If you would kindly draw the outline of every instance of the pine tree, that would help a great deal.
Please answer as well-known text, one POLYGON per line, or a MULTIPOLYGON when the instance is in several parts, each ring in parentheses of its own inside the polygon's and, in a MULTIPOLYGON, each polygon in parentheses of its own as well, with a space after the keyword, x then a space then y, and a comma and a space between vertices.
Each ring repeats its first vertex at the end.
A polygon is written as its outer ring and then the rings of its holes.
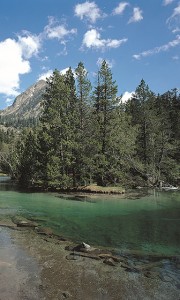
POLYGON ((41 128, 39 135, 39 151, 40 167, 42 174, 44 183, 47 185, 63 187, 67 187, 72 186, 73 176, 70 172, 72 165, 73 155, 72 150, 73 146, 74 122, 72 123, 74 112, 74 92, 71 85, 71 79, 70 70, 67 75, 62 75, 56 69, 52 76, 47 81, 47 88, 44 97, 44 104, 43 102, 44 110, 40 120, 41 128))
POLYGON ((19 182, 24 186, 28 186, 33 184, 33 183, 37 178, 36 179, 37 165, 37 151, 36 136, 31 129, 27 134, 23 137, 24 141, 22 140, 20 145, 17 146, 17 147, 19 159, 17 171, 18 172, 19 182))
POLYGON ((97 153, 95 158, 96 172, 96 180, 99 185, 107 185, 107 175, 109 166, 108 157, 108 153, 110 148, 110 140, 113 128, 113 124, 114 112, 116 108, 117 102, 117 96, 116 98, 117 90, 117 86, 113 80, 111 71, 106 61, 103 61, 97 75, 97 85, 94 92, 94 107, 95 141, 97 149, 97 153))
POLYGON ((76 154, 77 178, 77 183, 81 185, 85 185, 91 183, 92 171, 93 159, 92 136, 91 131, 92 125, 90 113, 91 108, 90 107, 90 98, 91 84, 88 78, 88 74, 82 62, 81 61, 75 71, 76 73, 77 90, 78 108, 78 119, 79 117, 78 126, 78 130, 77 134, 78 142, 78 148, 76 154))

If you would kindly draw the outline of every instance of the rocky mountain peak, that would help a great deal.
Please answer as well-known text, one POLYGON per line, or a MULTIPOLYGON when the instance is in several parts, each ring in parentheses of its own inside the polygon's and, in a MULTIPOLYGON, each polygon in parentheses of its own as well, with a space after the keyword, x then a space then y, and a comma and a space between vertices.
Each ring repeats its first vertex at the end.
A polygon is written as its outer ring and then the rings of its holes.
POLYGON ((31 86, 25 91, 21 94, 17 96, 12 105, 3 110, 0 114, 2 117, 6 117, 8 118, 13 117, 13 118, 17 117, 23 119, 34 118, 38 117, 41 111, 40 104, 43 98, 43 95, 45 91, 46 86, 46 82, 44 80, 40 80, 31 86))

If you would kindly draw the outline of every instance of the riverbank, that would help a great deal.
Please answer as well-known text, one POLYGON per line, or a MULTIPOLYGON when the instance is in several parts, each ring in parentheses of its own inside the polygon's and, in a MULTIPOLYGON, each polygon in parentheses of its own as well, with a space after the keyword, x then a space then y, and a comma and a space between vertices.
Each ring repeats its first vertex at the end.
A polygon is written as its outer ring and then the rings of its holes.
MULTIPOLYGON (((179 282, 174 271, 175 265, 178 269, 178 261, 157 258, 150 262, 146 257, 114 256, 105 249, 99 249, 99 252, 91 247, 91 251, 81 249, 71 242, 56 236, 53 237, 50 231, 42 232, 37 232, 31 225, 31 228, 20 226, 6 219, 1 221, 1 228, 8 231, 16 247, 16 252, 25 253, 26 261, 33 261, 38 268, 35 273, 35 279, 37 275, 37 280, 31 281, 31 268, 29 271, 29 281, 30 285, 23 286, 22 278, 19 274, 18 268, 15 270, 17 274, 13 273, 19 283, 21 290, 21 295, 26 288, 26 299, 33 300, 39 299, 50 300, 70 299, 77 300, 125 300, 129 299, 134 300, 157 300, 161 299, 176 300, 179 296, 179 282), (34 294, 30 294, 30 290, 34 290, 34 294)), ((15 300, 17 299, 5 297, 6 292, 4 292, 4 299, 15 300)), ((21 268, 27 263, 21 261, 21 268)), ((6 269, 11 267, 7 265, 6 269)), ((1 276, 4 275, 2 270, 1 276)), ((17 300, 24 299, 23 297, 17 300)), ((17 267, 19 262, 17 260, 17 267)), ((1 283, 1 289, 3 288, 1 283)))
MULTIPOLYGON (((48 192, 67 193, 69 194, 72 193, 99 194, 118 195, 125 194, 125 188, 116 186, 106 186, 108 187, 99 186, 95 184, 84 186, 80 186, 69 188, 62 188, 51 186, 45 186, 41 183, 35 183, 32 185, 27 186, 29 187, 25 187, 19 186, 19 188, 25 190, 33 192, 39 192, 37 191, 44 192, 48 192)), ((18 181, 17 184, 18 186, 18 181)))

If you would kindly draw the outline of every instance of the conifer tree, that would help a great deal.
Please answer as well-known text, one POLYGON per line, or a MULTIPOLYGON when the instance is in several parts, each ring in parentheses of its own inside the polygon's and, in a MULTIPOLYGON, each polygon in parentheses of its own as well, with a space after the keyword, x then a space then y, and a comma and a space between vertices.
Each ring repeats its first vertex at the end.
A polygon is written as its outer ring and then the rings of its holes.
POLYGON ((73 119, 75 106, 74 101, 74 91, 72 85, 73 80, 71 70, 65 75, 60 74, 56 69, 52 76, 47 81, 47 88, 44 97, 44 110, 41 119, 41 129, 39 135, 40 154, 39 156, 41 163, 41 169, 43 177, 43 180, 46 184, 54 186, 67 187, 71 186, 73 181, 73 175, 71 170, 73 158, 73 148, 74 124, 73 119))
POLYGON ((28 186, 33 184, 34 180, 38 179, 36 178, 37 173, 37 146, 36 137, 32 130, 29 131, 29 132, 25 134, 23 138, 24 140, 25 141, 22 140, 20 145, 17 146, 18 151, 17 152, 19 159, 17 170, 17 172, 19 175, 19 182, 24 186, 28 186))
POLYGON ((97 149, 97 153, 95 158, 96 172, 96 180, 99 185, 107 185, 107 175, 109 167, 108 157, 108 153, 111 147, 110 143, 113 126, 114 112, 116 108, 117 102, 117 96, 116 98, 117 90, 117 86, 115 82, 112 78, 112 74, 110 69, 105 59, 102 63, 97 75, 97 85, 94 92, 94 105, 95 137, 95 141, 97 149))
POLYGON ((85 185, 91 182, 92 173, 93 157, 93 150, 92 145, 93 145, 91 132, 92 128, 92 123, 90 115, 91 108, 90 107, 90 98, 91 84, 88 78, 88 74, 82 62, 80 62, 75 70, 76 74, 77 89, 78 111, 78 118, 79 118, 77 135, 78 141, 78 148, 76 154, 77 178, 78 184, 85 185))

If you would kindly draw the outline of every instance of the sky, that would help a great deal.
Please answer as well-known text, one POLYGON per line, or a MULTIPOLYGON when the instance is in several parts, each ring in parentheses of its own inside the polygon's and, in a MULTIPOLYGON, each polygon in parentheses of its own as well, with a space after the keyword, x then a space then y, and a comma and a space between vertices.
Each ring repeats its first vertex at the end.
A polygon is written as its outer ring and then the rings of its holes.
POLYGON ((83 62, 93 86, 96 86, 96 74, 103 59, 107 61, 112 71, 113 77, 118 86, 118 95, 123 95, 123 102, 127 99, 140 83, 141 79, 145 80, 151 90, 157 94, 161 94, 174 88, 180 88, 180 0, 135 0, 127 1, 105 0, 88 1, 72 0, 0 0, 0 110, 12 104, 16 96, 24 91, 40 79, 44 79, 51 74, 55 68, 64 73, 68 67, 75 69, 80 61, 83 62))

